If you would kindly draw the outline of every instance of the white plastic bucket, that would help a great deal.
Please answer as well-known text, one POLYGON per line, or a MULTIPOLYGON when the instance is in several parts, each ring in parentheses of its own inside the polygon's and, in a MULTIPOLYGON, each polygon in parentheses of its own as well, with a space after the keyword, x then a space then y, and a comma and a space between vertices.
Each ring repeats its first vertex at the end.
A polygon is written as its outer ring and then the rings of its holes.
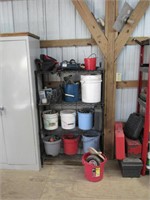
POLYGON ((43 112, 43 116, 44 128, 47 130, 54 130, 58 128, 58 113, 57 112, 55 113, 52 112, 52 110, 48 110, 43 112))
POLYGON ((102 80, 101 79, 101 75, 81 75, 81 92, 82 102, 89 103, 97 103, 101 101, 101 84, 102 80))
POLYGON ((76 111, 74 110, 62 110, 61 112, 60 110, 61 123, 61 127, 64 129, 71 129, 75 128, 76 120, 76 111))

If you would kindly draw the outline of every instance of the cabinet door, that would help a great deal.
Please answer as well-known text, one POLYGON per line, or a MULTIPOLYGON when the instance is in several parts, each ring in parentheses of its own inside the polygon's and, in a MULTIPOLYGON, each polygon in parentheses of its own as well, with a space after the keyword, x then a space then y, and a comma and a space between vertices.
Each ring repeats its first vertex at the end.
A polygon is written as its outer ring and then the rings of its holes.
POLYGON ((0 163, 3 164, 7 164, 7 159, 6 155, 5 142, 3 132, 2 122, 1 113, 0 114, 0 163))
MULTIPOLYGON (((2 112, 3 114, 2 110, 0 110, 0 163, 2 164, 7 163, 7 159, 6 155, 5 144, 4 135, 2 121, 2 112)), ((2 62, 0 62, 0 109, 2 109, 3 106, 2 101, 2 62)), ((2 48, 0 45, 0 61, 2 60, 2 48)))
POLYGON ((28 63, 29 63, 27 52, 27 45, 25 40, 15 41, 6 41, 8 40, 0 42, 0 44, 2 47, 2 75, 3 73, 2 80, 2 101, 4 109, 2 116, 4 134, 8 164, 36 164, 34 144, 34 140, 33 133, 34 135, 33 124, 31 105, 31 100, 29 80, 29 67, 28 63))

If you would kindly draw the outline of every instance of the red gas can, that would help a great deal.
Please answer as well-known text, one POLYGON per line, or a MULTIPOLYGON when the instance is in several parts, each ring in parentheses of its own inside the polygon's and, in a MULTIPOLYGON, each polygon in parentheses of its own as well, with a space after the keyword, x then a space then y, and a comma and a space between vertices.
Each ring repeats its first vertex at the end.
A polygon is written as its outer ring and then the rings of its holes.
POLYGON ((118 130, 115 130, 115 151, 116 159, 119 160, 123 160, 125 157, 125 138, 124 133, 122 129, 118 130))

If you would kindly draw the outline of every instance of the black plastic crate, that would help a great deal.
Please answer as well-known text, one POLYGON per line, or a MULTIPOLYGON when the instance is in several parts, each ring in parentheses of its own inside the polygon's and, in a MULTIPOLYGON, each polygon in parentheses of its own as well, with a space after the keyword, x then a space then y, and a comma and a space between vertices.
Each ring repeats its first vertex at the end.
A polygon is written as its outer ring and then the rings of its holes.
POLYGON ((143 164, 141 160, 137 158, 125 158, 124 160, 120 161, 119 162, 121 168, 122 176, 125 177, 140 177, 140 175, 143 164))

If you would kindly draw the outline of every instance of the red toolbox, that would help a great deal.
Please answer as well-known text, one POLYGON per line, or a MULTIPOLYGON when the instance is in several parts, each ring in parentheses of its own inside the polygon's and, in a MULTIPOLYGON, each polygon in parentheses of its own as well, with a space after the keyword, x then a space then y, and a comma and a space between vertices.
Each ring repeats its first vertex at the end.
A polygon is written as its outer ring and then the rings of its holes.
POLYGON ((124 133, 122 129, 118 130, 115 130, 115 151, 116 159, 119 160, 123 160, 125 157, 125 138, 124 133))
POLYGON ((133 140, 126 137, 125 139, 126 143, 126 151, 127 157, 137 158, 141 158, 141 152, 142 146, 139 140, 133 140))

